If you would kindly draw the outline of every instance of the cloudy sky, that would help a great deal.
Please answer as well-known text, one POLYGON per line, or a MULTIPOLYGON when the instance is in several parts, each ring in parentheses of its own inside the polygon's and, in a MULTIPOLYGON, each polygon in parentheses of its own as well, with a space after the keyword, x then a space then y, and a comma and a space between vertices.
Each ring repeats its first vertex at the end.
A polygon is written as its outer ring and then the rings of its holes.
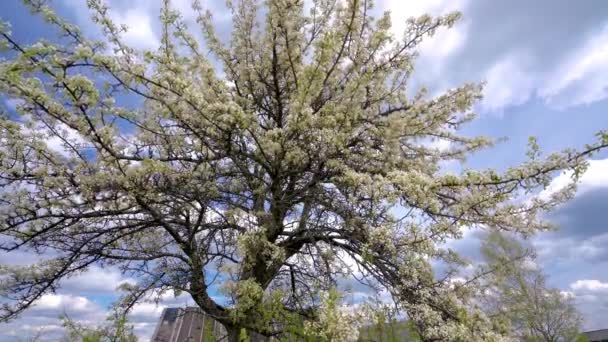
MULTIPOLYGON (((566 0, 506 1, 459 0, 377 0, 377 10, 391 10, 395 32, 402 32, 405 18, 425 13, 440 14, 455 10, 463 11, 463 19, 452 30, 439 32, 435 37, 422 45, 415 75, 416 84, 426 86, 433 93, 467 82, 487 81, 484 100, 476 106, 480 118, 465 128, 466 133, 509 138, 494 149, 478 153, 466 162, 467 167, 503 169, 524 159, 528 136, 536 136, 544 152, 557 151, 569 146, 580 147, 592 141, 597 130, 608 128, 608 1, 596 0, 570 1, 566 0)), ((608 328, 608 182, 608 152, 595 156, 574 200, 550 214, 550 218, 560 226, 560 230, 535 237, 534 242, 551 285, 573 293, 584 316, 586 329, 608 328)), ((0 341, 13 341, 21 339, 45 326, 45 334, 59 334, 57 316, 64 312, 75 318, 92 322, 103 319, 107 305, 113 300, 115 285, 128 280, 114 270, 94 268, 82 276, 68 280, 57 294, 43 297, 36 306, 17 321, 0 326, 0 341)), ((130 26, 127 42, 142 48, 154 48, 159 43, 159 29, 157 22, 159 0, 111 0, 112 16, 117 22, 130 26)), ((15 37, 23 42, 32 42, 41 37, 51 38, 40 20, 32 17, 16 0, 0 1, 0 17, 12 23, 15 37)), ((149 337, 164 305, 183 305, 185 300, 168 296, 162 305, 142 304, 135 308, 132 319, 140 337, 149 337)), ((92 37, 100 32, 91 24, 84 0, 55 0, 53 5, 59 13, 81 26, 92 37)), ((473 259, 477 257, 479 232, 468 232, 464 240, 453 243, 454 247, 473 259)), ((219 0, 202 1, 213 9, 219 32, 229 32, 230 25, 219 0)), ((34 259, 30 254, 0 255, 0 262, 27 263, 34 259)), ((187 0, 173 0, 175 6, 184 10, 185 17, 192 19, 187 0)), ((554 180, 554 186, 561 185, 568 176, 563 174, 554 180)))

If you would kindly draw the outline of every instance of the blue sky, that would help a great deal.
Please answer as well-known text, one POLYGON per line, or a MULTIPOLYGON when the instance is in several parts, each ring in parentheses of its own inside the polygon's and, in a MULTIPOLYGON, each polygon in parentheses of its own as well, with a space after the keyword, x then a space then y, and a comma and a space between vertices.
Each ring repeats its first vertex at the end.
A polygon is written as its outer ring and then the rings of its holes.
MULTIPOLYGON (((503 169, 524 159, 528 137, 536 136, 544 152, 551 152, 592 142, 597 131, 608 128, 608 2, 600 0, 570 1, 566 0, 508 1, 458 0, 377 0, 377 11, 391 10, 395 33, 402 32, 405 18, 425 13, 440 14, 455 10, 463 11, 463 20, 452 29, 441 31, 432 39, 422 44, 414 78, 416 86, 425 85, 432 94, 466 82, 486 82, 484 99, 476 106, 480 117, 465 128, 465 134, 509 138, 492 149, 480 152, 466 161, 466 167, 503 169)), ((542 234, 533 240, 551 285, 575 294, 578 306, 585 316, 585 329, 608 328, 608 322, 602 318, 608 316, 608 248, 608 222, 608 152, 596 155, 575 199, 548 216, 561 227, 560 231, 542 234)), ((47 296, 21 319, 0 328, 0 341, 14 341, 16 336, 24 336, 44 325, 49 333, 57 329, 56 317, 64 311, 77 318, 94 322, 102 318, 104 308, 114 296, 115 285, 127 279, 115 270, 94 268, 77 278, 67 280, 57 295, 47 296)), ((110 0, 111 16, 119 23, 129 25, 126 41, 140 48, 154 48, 159 42, 159 28, 156 22, 160 0, 110 0)), ((11 22, 15 38, 26 43, 42 38, 54 38, 40 19, 31 17, 18 0, 0 1, 0 17, 11 22)), ((175 299, 168 295, 162 305, 142 304, 136 307, 132 319, 141 337, 150 336, 163 305, 183 304, 186 299, 175 299)), ((54 0, 53 7, 71 21, 82 26, 85 33, 95 37, 100 31, 90 22, 85 0, 54 0)), ((230 25, 222 1, 208 0, 205 5, 211 7, 220 33, 230 32, 230 25)), ((470 231, 463 240, 453 243, 454 247, 474 259, 478 246, 478 234, 470 231)), ((26 262, 33 259, 32 255, 0 255, 0 262, 26 262)), ((174 5, 182 10, 187 21, 193 21, 187 0, 173 0, 174 5)), ((561 176, 553 182, 558 185, 566 176, 561 176)))

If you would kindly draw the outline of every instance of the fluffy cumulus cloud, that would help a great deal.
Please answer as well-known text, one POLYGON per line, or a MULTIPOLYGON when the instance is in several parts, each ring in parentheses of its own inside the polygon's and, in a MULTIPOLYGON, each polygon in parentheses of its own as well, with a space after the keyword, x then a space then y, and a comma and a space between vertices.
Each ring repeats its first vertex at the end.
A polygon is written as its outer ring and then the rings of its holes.
MULTIPOLYGON (((427 86, 433 94, 468 81, 486 82, 485 97, 479 108, 483 112, 500 113, 506 108, 521 105, 534 98, 542 99, 549 106, 560 109, 600 101, 608 96, 608 82, 604 76, 608 70, 608 3, 600 0, 589 0, 574 6, 567 0, 540 0, 531 5, 528 1, 518 0, 500 3, 464 0, 451 1, 443 0, 410 1, 392 0, 378 0, 376 13, 390 10, 394 33, 398 36, 403 34, 407 18, 424 14, 441 15, 457 10, 463 12, 463 18, 453 29, 440 29, 433 38, 425 40, 419 47, 420 56, 414 82, 418 86, 427 86)), ((126 2, 117 0, 109 0, 111 19, 130 28, 123 38, 128 43, 139 48, 153 49, 159 45, 161 31, 156 19, 159 14, 159 2, 138 0, 126 2)), ((203 3, 213 14, 221 37, 228 38, 230 29, 229 13, 221 2, 211 1, 203 3)), ((64 0, 64 4, 90 33, 100 34, 90 20, 85 3, 64 0)), ((196 26, 189 0, 173 0, 172 5, 181 12, 187 23, 196 26)))
MULTIPOLYGON (((109 8, 108 15, 117 25, 124 25, 128 30, 121 35, 125 43, 136 48, 154 50, 160 46, 162 28, 160 27, 158 18, 161 10, 161 1, 135 0, 131 1, 115 0, 105 0, 109 8)), ((62 5, 68 9, 68 14, 84 28, 87 34, 99 37, 101 33, 99 27, 90 20, 91 14, 84 1, 62 0, 62 5)), ((214 22, 218 25, 217 32, 221 38, 228 39, 231 29, 230 12, 226 7, 224 1, 202 1, 203 10, 208 10, 212 13, 214 22)), ((189 26, 194 37, 204 44, 201 32, 196 21, 196 13, 192 8, 192 0, 171 0, 170 4, 172 8, 180 12, 183 21, 189 26)))
MULTIPOLYGON (((16 320, 2 326, 0 330, 0 341, 13 341, 18 337, 27 339, 43 333, 44 341, 58 341, 65 333, 59 316, 66 315, 77 322, 90 326, 97 326, 103 324, 110 311, 110 305, 118 296, 116 289, 122 283, 132 283, 134 280, 124 276, 116 269, 110 268, 93 267, 83 273, 63 281, 57 293, 44 295, 35 304, 16 320)), ((130 313, 129 322, 133 325, 135 333, 141 341, 149 340, 163 309, 169 307, 184 307, 193 305, 192 299, 185 295, 175 296, 174 292, 166 292, 158 295, 150 296, 143 302, 136 304, 130 313)))
POLYGON ((48 341, 58 340, 64 335, 64 331, 59 316, 66 315, 81 322, 88 324, 97 324, 103 321, 105 316, 105 309, 100 305, 85 297, 69 294, 48 294, 41 297, 36 304, 23 314, 19 319, 3 325, 0 331, 0 340, 4 341, 27 340, 35 336, 44 336, 43 340, 48 341))
POLYGON ((131 46, 148 49, 156 49, 159 45, 159 40, 153 29, 152 21, 155 19, 145 12, 141 12, 136 9, 130 9, 123 13, 116 11, 111 12, 111 16, 118 25, 126 25, 128 29, 124 36, 125 42, 131 46))
MULTIPOLYGON (((588 191, 600 188, 608 187, 608 159, 602 159, 598 160, 588 160, 588 168, 582 176, 579 183, 577 185, 577 195, 579 196, 588 191)), ((566 171, 554 178, 549 185, 540 195, 542 197, 547 197, 565 187, 572 182, 572 171, 566 171)))
POLYGON ((583 280, 578 280, 571 284, 571 288, 576 291, 602 292, 608 292, 608 282, 604 283, 598 280, 592 279, 585 279, 583 280))
MULTIPOLYGON (((608 201, 608 159, 590 161, 588 169, 581 179, 578 191, 574 199, 563 205, 554 212, 549 214, 549 218, 557 225, 558 230, 542 234, 534 240, 544 269, 548 273, 550 283, 574 294, 577 305, 585 317, 585 328, 590 329, 606 328, 606 322, 604 318, 608 316, 608 275, 606 271, 608 267, 608 224, 606 209, 608 201)), ((566 173, 555 178, 552 182, 549 189, 554 191, 564 186, 570 180, 570 175, 566 173)))
POLYGON ((589 330, 597 330, 606 328, 606 317, 608 317, 608 278, 604 277, 604 281, 593 279, 581 279, 574 282, 570 285, 570 293, 573 294, 580 311, 582 312, 585 317, 585 327, 589 330))
POLYGON ((437 15, 457 9, 464 13, 463 21, 447 32, 443 32, 421 45, 421 57, 418 64, 417 79, 432 89, 439 90, 456 86, 466 81, 486 81, 485 98, 480 108, 484 112, 500 113, 506 108, 521 105, 534 98, 539 98, 549 106, 560 109, 600 101, 608 96, 606 73, 608 65, 608 28, 608 3, 600 0, 592 0, 574 5, 568 0, 542 0, 532 3, 522 0, 504 2, 431 0, 414 2, 410 1, 385 0, 380 4, 392 12, 396 32, 402 32, 404 18, 427 13, 437 15))
POLYGON ((554 72, 540 90, 540 95, 544 97, 549 104, 560 107, 588 104, 601 100, 608 97, 608 80, 605 76, 608 72, 608 23, 606 23, 601 31, 589 38, 580 49, 576 50, 569 55, 565 59, 557 69, 563 72, 554 72))
MULTIPOLYGON (((420 86, 430 85, 433 94, 452 86, 447 78, 439 77, 445 72, 449 59, 462 49, 467 39, 470 23, 469 18, 464 18, 459 24, 450 29, 439 29, 434 36, 423 41, 418 48, 419 55, 415 83, 420 86)), ((468 6, 469 0, 459 0, 455 1, 439 0, 417 1, 384 0, 379 2, 379 8, 391 12, 392 32, 398 38, 402 36, 405 30, 407 19, 425 14, 436 16, 447 14, 454 11, 459 11, 468 6)))
POLYGON ((487 70, 484 76, 486 83, 484 97, 481 104, 482 110, 493 112, 499 111, 508 106, 513 106, 520 105, 528 101, 534 88, 534 77, 531 71, 526 69, 523 59, 515 56, 507 56, 503 59, 498 61, 487 70))
POLYGON ((111 293, 115 292, 118 286, 125 283, 134 284, 136 280, 123 276, 116 268, 103 268, 96 266, 89 268, 86 272, 73 277, 69 278, 62 282, 62 288, 67 291, 71 292, 86 293, 111 293))
MULTIPOLYGON (((115 24, 126 26, 128 30, 123 34, 123 40, 131 46, 142 49, 154 49, 158 47, 160 42, 160 31, 156 24, 158 15, 158 6, 159 2, 153 1, 111 1, 104 1, 109 7, 108 15, 113 20, 115 24)), ((101 33, 99 27, 90 20, 91 14, 85 1, 77 1, 63 0, 61 4, 68 9, 68 14, 82 26, 87 34, 100 37, 101 33)))

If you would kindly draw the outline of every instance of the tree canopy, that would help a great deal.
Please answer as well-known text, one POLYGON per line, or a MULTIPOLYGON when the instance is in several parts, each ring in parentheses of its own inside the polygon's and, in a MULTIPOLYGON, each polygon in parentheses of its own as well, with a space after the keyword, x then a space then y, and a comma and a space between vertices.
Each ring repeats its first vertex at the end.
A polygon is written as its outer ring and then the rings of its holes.
POLYGON ((493 145, 492 139, 460 134, 462 126, 475 118, 473 107, 482 95, 482 84, 466 84, 433 97, 410 84, 418 44, 441 27, 452 27, 461 15, 411 18, 401 36, 392 35, 389 12, 372 18, 372 0, 315 0, 310 7, 300 0, 228 1, 233 26, 230 38, 218 36, 210 14, 198 0, 192 2, 199 27, 189 28, 168 0, 164 0, 159 18, 162 35, 159 49, 142 51, 127 45, 122 38, 125 28, 113 23, 102 0, 87 0, 93 21, 100 26, 104 39, 88 39, 79 28, 58 17, 44 1, 24 0, 25 5, 56 29, 58 40, 24 44, 14 39, 7 24, 0 24, 0 47, 4 50, 0 68, 0 92, 18 103, 16 110, 4 108, 0 124, 0 230, 4 252, 22 250, 45 255, 44 261, 26 266, 1 265, 2 319, 14 318, 43 295, 59 288, 61 280, 81 273, 92 265, 114 266, 137 279, 137 284, 126 284, 120 305, 126 311, 148 295, 171 291, 188 294, 200 308, 224 324, 235 341, 242 327, 266 335, 276 334, 290 322, 315 321, 326 295, 341 277, 353 277, 370 286, 385 289, 412 322, 423 340, 499 340, 502 335, 470 299, 469 292, 453 286, 449 276, 437 280, 430 263, 434 260, 457 261, 457 255, 441 246, 448 239, 461 239, 464 228, 486 228, 529 234, 550 228, 540 215, 572 196, 573 184, 548 196, 537 196, 557 172, 572 168, 575 180, 584 169, 586 156, 608 145, 606 133, 582 151, 570 150, 543 156, 532 141, 528 160, 505 171, 466 169, 458 173, 443 172, 441 165, 493 145), (219 301, 211 294, 219 288, 227 300, 219 301), (447 142, 450 148, 437 148, 436 141, 447 142))

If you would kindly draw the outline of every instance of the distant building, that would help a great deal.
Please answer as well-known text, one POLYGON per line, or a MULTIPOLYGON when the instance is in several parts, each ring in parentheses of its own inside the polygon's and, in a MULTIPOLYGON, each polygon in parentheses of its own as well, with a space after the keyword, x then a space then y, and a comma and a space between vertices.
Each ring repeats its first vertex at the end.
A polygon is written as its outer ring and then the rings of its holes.
MULTIPOLYGON (((192 307, 186 308, 165 308, 162 313, 159 321, 151 338, 151 342, 209 342, 211 335, 217 341, 225 340, 227 333, 223 325, 208 315, 202 312, 199 308, 192 307)), ((273 340, 253 332, 248 332, 250 342, 264 342, 273 340)))
POLYGON ((588 338, 589 342, 608 342, 608 329, 604 329, 600 330, 596 330, 582 333, 588 338))
POLYGON ((196 308, 165 308, 162 313, 151 340, 151 342, 206 342, 209 336, 213 336, 218 340, 226 335, 226 331, 221 324, 196 308))

